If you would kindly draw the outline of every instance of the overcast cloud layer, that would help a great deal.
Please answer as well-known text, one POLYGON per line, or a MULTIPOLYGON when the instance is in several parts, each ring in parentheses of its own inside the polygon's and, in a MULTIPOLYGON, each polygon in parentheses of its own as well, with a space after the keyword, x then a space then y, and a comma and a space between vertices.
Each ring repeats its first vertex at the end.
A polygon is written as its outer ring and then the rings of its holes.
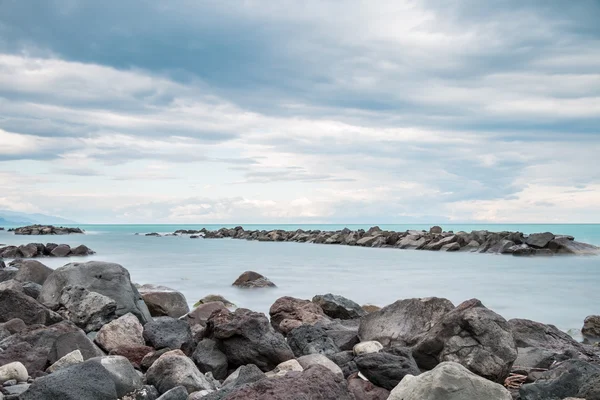
POLYGON ((174 0, 166 1, 0 0, 0 209, 52 214, 84 222, 179 222, 183 223, 320 222, 600 222, 600 4, 597 0, 561 1, 456 1, 434 0, 412 1, 216 1, 174 0))

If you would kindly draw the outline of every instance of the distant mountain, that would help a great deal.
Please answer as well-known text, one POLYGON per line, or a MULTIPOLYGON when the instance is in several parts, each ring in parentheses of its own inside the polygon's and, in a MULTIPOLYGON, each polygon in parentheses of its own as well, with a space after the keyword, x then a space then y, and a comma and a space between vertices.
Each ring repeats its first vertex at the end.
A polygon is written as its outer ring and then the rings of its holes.
POLYGON ((0 226, 5 225, 20 225, 43 224, 76 224, 76 222, 74 221, 59 217, 35 213, 32 214, 5 210, 0 210, 0 226))

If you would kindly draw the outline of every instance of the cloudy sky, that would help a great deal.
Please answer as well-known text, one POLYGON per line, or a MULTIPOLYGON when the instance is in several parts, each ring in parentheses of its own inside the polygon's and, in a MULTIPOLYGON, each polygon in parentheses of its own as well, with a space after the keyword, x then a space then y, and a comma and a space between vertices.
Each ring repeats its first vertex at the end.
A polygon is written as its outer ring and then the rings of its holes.
POLYGON ((561 1, 541 0, 426 0, 418 1, 256 0, 216 1, 180 0, 158 1, 136 0, 0 0, 0 209, 51 214, 91 223, 166 222, 375 222, 600 222, 600 3, 596 0, 561 1))

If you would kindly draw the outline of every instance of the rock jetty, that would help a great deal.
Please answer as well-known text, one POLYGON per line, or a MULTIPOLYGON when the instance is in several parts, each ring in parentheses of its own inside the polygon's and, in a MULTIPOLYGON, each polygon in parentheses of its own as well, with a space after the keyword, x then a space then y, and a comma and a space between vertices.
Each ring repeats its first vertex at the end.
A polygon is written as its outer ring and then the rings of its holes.
POLYGON ((587 255, 600 255, 600 247, 576 241, 572 236, 554 234, 549 232, 537 233, 526 235, 520 232, 492 232, 485 230, 466 232, 443 232, 441 227, 435 226, 428 231, 420 230, 409 230, 401 232, 383 230, 376 226, 366 230, 351 230, 347 228, 335 231, 307 230, 298 229, 294 231, 276 230, 245 230, 242 226, 232 228, 223 228, 211 231, 204 228, 200 230, 177 230, 173 235, 190 235, 194 238, 217 239, 226 238, 276 242, 293 242, 346 245, 351 246, 424 250, 435 251, 510 254, 517 256, 587 255))
POLYGON ((79 228, 65 227, 57 227, 50 225, 40 225, 36 224, 36 225, 14 228, 9 229, 9 232, 14 232, 15 235, 56 235, 79 234, 84 234, 83 230, 79 228))
POLYGON ((85 245, 80 245, 76 247, 71 247, 66 244, 61 244, 49 243, 45 244, 41 243, 30 243, 25 245, 0 247, 0 258, 8 258, 12 259, 25 258, 52 257, 61 257, 84 256, 95 254, 96 253, 85 245))
MULTIPOLYGON (((268 315, 243 308, 230 311, 218 296, 212 296, 187 313, 185 297, 174 289, 153 285, 135 286, 127 270, 118 264, 103 262, 71 263, 53 271, 31 259, 25 275, 9 278, 0 274, 0 399, 166 400, 278 400, 297 399, 346 400, 485 400, 598 399, 600 384, 600 348, 577 342, 554 326, 523 319, 507 320, 474 298, 457 305, 441 297, 402 299, 369 314, 352 300, 330 293, 316 295, 312 301, 285 296, 274 301, 268 315), (36 293, 25 289, 27 283, 39 285, 36 293)), ((597 335, 594 316, 586 319, 584 330, 588 336, 597 335)))

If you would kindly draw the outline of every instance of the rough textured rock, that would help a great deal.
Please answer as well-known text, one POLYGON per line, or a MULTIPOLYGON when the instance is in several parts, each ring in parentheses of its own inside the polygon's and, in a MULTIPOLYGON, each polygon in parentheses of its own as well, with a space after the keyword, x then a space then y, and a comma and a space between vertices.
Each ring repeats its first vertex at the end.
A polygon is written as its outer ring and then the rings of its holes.
POLYGON ((28 372, 26 368, 22 363, 18 362, 13 362, 8 364, 0 366, 0 385, 10 380, 15 380, 18 382, 26 382, 28 378, 28 372))
POLYGON ((275 332, 264 314, 258 313, 245 309, 238 309, 232 312, 225 309, 211 315, 207 323, 206 337, 220 341, 222 350, 227 357, 230 367, 236 367, 248 364, 254 364, 264 371, 271 370, 280 363, 293 358, 294 356, 292 351, 281 334, 275 332))
POLYGON ((184 386, 188 392, 188 394, 193 392, 207 389, 211 390, 215 389, 213 385, 207 379, 197 368, 192 361, 184 353, 179 350, 173 350, 165 353, 156 360, 148 370, 146 374, 146 379, 148 383, 156 387, 161 394, 177 386, 184 386))
POLYGON ((524 242, 528 245, 535 248, 545 248, 555 237, 555 235, 549 232, 543 233, 537 233, 529 235, 524 242))
POLYGON ((302 367, 305 371, 311 367, 316 365, 321 366, 326 368, 341 379, 343 379, 344 375, 343 372, 338 365, 325 356, 321 354, 312 354, 304 356, 298 358, 297 361, 302 367))
POLYGON ((582 326, 581 332, 586 342, 594 343, 600 341, 600 316, 596 315, 590 315, 585 318, 583 328, 582 326))
POLYGON ((41 291, 42 286, 34 282, 23 282, 22 285, 22 289, 23 293, 30 297, 34 299, 38 298, 41 291))
MULTIPOLYGON (((232 390, 224 398, 228 400, 279 400, 302 399, 327 400, 356 400, 347 387, 344 380, 332 373, 326 368, 317 365, 310 368, 301 373, 295 372, 288 373, 283 377, 275 379, 263 379, 251 384, 242 386, 232 390)), ((220 397, 206 397, 209 399, 218 398, 220 397)))
POLYGON ((260 380, 266 378, 265 373, 260 370, 256 365, 252 364, 241 366, 225 379, 222 385, 223 388, 234 388, 246 384, 255 382, 260 380))
POLYGON ((270 378, 275 377, 280 377, 285 375, 289 372, 294 371, 298 372, 302 372, 304 369, 296 359, 292 359, 281 363, 277 366, 271 371, 267 372, 265 375, 270 378))
POLYGON ((100 349, 88 338, 82 330, 78 329, 75 329, 70 331, 60 334, 53 343, 47 356, 49 363, 54 363, 66 355, 76 350, 80 351, 84 360, 104 355, 100 349))
POLYGON ((180 292, 164 286, 147 284, 137 288, 153 317, 167 316, 175 318, 178 318, 188 313, 190 310, 184 295, 180 292))
POLYGON ((160 395, 155 387, 151 385, 145 385, 141 388, 123 397, 121 400, 157 400, 160 396, 160 395))
POLYGON ((208 302, 199 305, 191 311, 181 318, 181 319, 186 321, 192 329, 196 326, 205 327, 208 319, 213 312, 217 311, 228 310, 224 303, 220 302, 208 302))
POLYGON ((260 274, 253 271, 246 271, 240 275, 232 285, 233 286, 241 288, 256 288, 273 287, 277 286, 267 278, 260 274))
POLYGON ((59 300, 59 307, 57 312, 65 318, 71 321, 87 332, 98 330, 111 321, 116 318, 117 303, 110 298, 101 294, 89 291, 83 287, 79 286, 66 286, 62 291, 59 300))
POLYGON ((352 319, 359 318, 367 314, 367 312, 361 308, 361 306, 354 302, 342 296, 329 293, 324 295, 318 295, 313 297, 312 302, 320 306, 325 314, 331 318, 344 319, 352 319))
POLYGON ((28 325, 38 324, 49 325, 53 324, 62 320, 60 315, 48 309, 33 299, 22 292, 11 289, 0 290, 0 322, 6 322, 12 319, 17 318, 21 319, 28 325))
POLYGON ((405 377, 391 392, 388 400, 512 400, 511 394, 501 385, 477 376, 459 364, 451 362, 443 362, 431 371, 422 374, 416 377, 410 376, 405 377))
POLYGON ((39 262, 35 260, 20 260, 18 264, 18 270, 15 275, 14 279, 22 282, 34 282, 38 284, 43 285, 43 284, 47 278, 53 271, 52 269, 39 262))
POLYGON ((271 307, 269 312, 271 319, 271 323, 276 330, 284 334, 288 333, 293 329, 304 324, 309 324, 313 325, 319 322, 323 322, 328 320, 321 307, 310 301, 286 296, 277 299, 271 307))
POLYGON ((327 335, 331 338, 337 347, 341 350, 352 350, 354 346, 360 342, 357 330, 345 330, 331 329, 326 331, 327 335))
POLYGON ((220 295, 209 294, 196 302, 193 307, 198 307, 199 305, 204 304, 215 302, 220 302, 224 304, 224 306, 232 311, 237 307, 236 305, 220 295))
POLYGON ((433 368, 439 363, 445 361, 458 362, 476 374, 496 382, 503 382, 508 375, 512 365, 517 356, 517 350, 510 326, 506 320, 499 315, 488 309, 478 299, 473 299, 464 302, 441 318, 413 349, 413 355, 420 368, 428 370, 433 368))
POLYGON ((599 392, 593 397, 588 393, 584 396, 581 392, 590 390, 589 386, 585 387, 587 383, 599 379, 600 375, 600 367, 580 360, 568 360, 541 374, 535 383, 523 385, 519 392, 520 400, 559 400, 568 397, 582 397, 589 400, 600 399, 599 392))
POLYGON ((346 378, 353 374, 358 372, 358 368, 354 360, 356 355, 351 351, 343 351, 330 356, 329 355, 329 359, 333 361, 337 365, 339 366, 343 373, 346 378))
POLYGON ((90 359, 89 361, 98 363, 108 371, 112 378, 119 398, 142 388, 142 380, 140 376, 126 358, 121 356, 104 356, 90 359))
POLYGON ((354 354, 358 356, 359 355, 372 353, 376 353, 382 350, 383 349, 383 345, 377 341, 368 341, 366 342, 362 342, 354 346, 353 349, 354 354))
POLYGON ((348 387, 349 391, 353 394, 356 400, 387 400, 390 394, 389 390, 373 385, 372 383, 363 379, 358 376, 358 373, 355 373, 347 378, 348 383, 348 387))
POLYGON ((141 369, 142 359, 143 361, 144 357, 150 353, 154 352, 154 348, 147 346, 141 346, 137 345, 135 346, 125 346, 117 347, 110 351, 109 355, 118 355, 127 358, 134 368, 141 369))
POLYGON ((203 339, 197 346, 191 358, 194 362, 200 371, 204 373, 211 372, 214 378, 221 380, 226 379, 228 368, 228 363, 227 358, 224 353, 219 350, 217 342, 211 339, 203 339))
POLYGON ((412 356, 410 349, 406 348, 394 348, 389 352, 382 352, 365 354, 354 358, 359 371, 372 383, 391 391, 406 375, 419 375, 420 371, 415 361, 412 356))
POLYGON ((143 329, 143 337, 148 344, 156 349, 168 348, 173 349, 180 349, 189 355, 193 350, 194 343, 190 327, 185 321, 176 319, 169 317, 159 317, 146 324, 143 329))
POLYGON ((188 393, 185 387, 181 386, 178 386, 172 389, 171 389, 158 398, 157 400, 187 400, 188 398, 188 393))
POLYGON ((324 329, 316 326, 308 325, 301 325, 290 332, 287 337, 287 341, 295 356, 298 357, 310 354, 319 354, 330 355, 340 352, 341 350, 328 335, 324 329))
POLYGON ((62 357, 51 365, 51 366, 46 369, 46 372, 52 373, 60 369, 84 362, 83 356, 80 350, 75 350, 62 357))
POLYGON ((425 333, 440 319, 454 308, 453 304, 447 299, 433 297, 429 298, 400 300, 383 308, 379 311, 373 312, 361 318, 359 336, 362 341, 376 340, 385 346, 396 344, 402 346, 410 346, 416 343, 421 335, 425 333))
POLYGON ((132 313, 128 313, 109 323, 103 326, 98 333, 95 339, 95 342, 106 351, 109 352, 119 347, 138 346, 145 346, 145 341, 143 335, 144 329, 137 318, 132 313))
POLYGON ((71 250, 70 246, 66 244, 60 244, 54 248, 51 252, 50 255, 54 257, 65 257, 70 254, 71 250))
POLYGON ((554 362, 563 361, 570 358, 569 355, 558 353, 554 351, 537 347, 522 347, 517 349, 518 354, 513 366, 513 369, 518 367, 527 368, 541 368, 548 369, 554 362))
POLYGON ((116 315, 120 316, 132 312, 143 324, 152 319, 149 312, 139 293, 130 280, 129 272, 119 264, 96 261, 91 261, 86 263, 71 263, 55 270, 47 279, 43 286, 38 300, 47 307, 54 309, 59 308, 61 291, 66 286, 81 286, 92 292, 97 292, 114 300, 117 304, 116 315))
POLYGON ((45 225, 36 224, 27 226, 8 229, 16 235, 54 235, 77 234, 83 234, 84 232, 80 228, 72 227, 58 227, 51 225, 45 225))

